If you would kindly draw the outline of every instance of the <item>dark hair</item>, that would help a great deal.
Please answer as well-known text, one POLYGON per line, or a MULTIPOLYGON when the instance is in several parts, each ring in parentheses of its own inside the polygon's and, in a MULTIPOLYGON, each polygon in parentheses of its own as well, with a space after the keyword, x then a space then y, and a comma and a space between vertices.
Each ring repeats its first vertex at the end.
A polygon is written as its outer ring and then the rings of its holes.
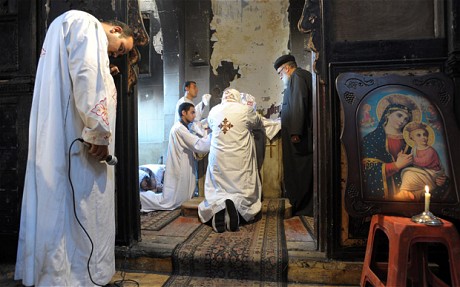
POLYGON ((185 93, 186 89, 186 88, 190 87, 191 84, 195 84, 196 86, 196 82, 194 81, 186 81, 184 84, 183 89, 185 93))
POLYGON ((145 180, 147 184, 148 187, 151 187, 152 186, 152 182, 151 177, 146 176, 143 180, 145 180))
POLYGON ((147 173, 140 181, 139 186, 141 190, 143 190, 142 186, 142 182, 145 180, 148 187, 155 188, 157 185, 155 175, 152 170, 148 169, 150 168, 140 166, 139 169, 140 170, 145 171, 143 172, 147 173), (154 184, 156 185, 153 185, 154 184))
POLYGON ((103 22, 113 26, 120 26, 122 29, 121 37, 125 38, 132 37, 134 38, 134 34, 132 28, 125 23, 117 20, 110 20, 106 21, 103 21, 103 22))
POLYGON ((188 112, 192 106, 193 108, 194 106, 194 104, 187 102, 183 102, 185 103, 180 104, 178 109, 179 117, 183 116, 182 115, 182 111, 188 112))

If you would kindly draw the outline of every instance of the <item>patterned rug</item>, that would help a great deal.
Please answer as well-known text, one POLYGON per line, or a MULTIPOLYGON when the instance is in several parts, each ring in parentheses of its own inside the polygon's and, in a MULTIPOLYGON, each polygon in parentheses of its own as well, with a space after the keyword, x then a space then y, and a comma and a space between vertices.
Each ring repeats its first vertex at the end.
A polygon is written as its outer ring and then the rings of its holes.
POLYGON ((184 276, 177 275, 173 275, 163 286, 178 287, 182 287, 186 286, 191 287, 272 287, 287 286, 286 283, 280 282, 254 281, 250 280, 227 279, 219 278, 215 278, 211 279, 206 277, 184 276))
POLYGON ((150 212, 143 214, 141 214, 141 230, 157 231, 160 230, 175 219, 180 216, 181 212, 180 208, 175 210, 167 211, 156 211, 150 212))
POLYGON ((230 282, 228 286, 286 286, 288 260, 283 221, 284 217, 284 200, 268 200, 263 203, 261 216, 254 222, 240 226, 240 230, 236 232, 215 233, 210 226, 203 224, 182 243, 177 246, 173 253, 173 262, 174 274, 163 286, 209 286, 211 277, 213 282, 220 279, 224 282, 230 282), (254 281, 254 285, 240 285, 254 281), (235 279, 230 281, 226 279, 235 279))

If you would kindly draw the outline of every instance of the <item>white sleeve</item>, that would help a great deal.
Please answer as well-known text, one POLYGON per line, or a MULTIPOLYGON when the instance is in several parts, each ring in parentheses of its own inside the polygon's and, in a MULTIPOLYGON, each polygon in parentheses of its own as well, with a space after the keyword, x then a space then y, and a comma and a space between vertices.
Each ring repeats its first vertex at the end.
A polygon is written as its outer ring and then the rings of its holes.
POLYGON ((78 112, 85 126, 82 132, 83 139, 95 144, 102 145, 108 145, 110 140, 111 130, 107 106, 108 98, 114 96, 109 94, 104 79, 104 73, 110 73, 108 56, 107 51, 107 40, 103 38, 105 35, 100 24, 87 18, 82 18, 74 21, 66 38, 68 57, 69 71, 73 86, 73 95, 78 112))
POLYGON ((200 137, 202 137, 206 135, 206 133, 205 129, 200 121, 195 121, 191 123, 190 127, 190 131, 194 133, 200 137))
POLYGON ((177 130, 178 136, 181 140, 181 144, 188 149, 194 152, 199 153, 204 153, 209 152, 210 148, 211 136, 207 135, 202 138, 199 137, 191 133, 184 127, 183 129, 181 128, 177 130))
POLYGON ((202 120, 207 118, 209 114, 210 110, 210 109, 209 105, 206 105, 202 102, 204 101, 200 101, 195 107, 196 116, 195 121, 202 121, 202 120))
POLYGON ((201 100, 196 106, 195 104, 195 115, 196 113, 195 121, 201 121, 201 120, 203 116, 204 108, 206 107, 201 100))

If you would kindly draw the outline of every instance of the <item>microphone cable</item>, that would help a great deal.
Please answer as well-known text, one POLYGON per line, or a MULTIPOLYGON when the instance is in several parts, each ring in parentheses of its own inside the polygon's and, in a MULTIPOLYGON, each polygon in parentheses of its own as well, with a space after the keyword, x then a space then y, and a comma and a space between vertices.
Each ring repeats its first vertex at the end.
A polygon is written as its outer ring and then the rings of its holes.
MULTIPOLYGON (((81 138, 76 138, 78 139, 73 140, 69 148, 68 155, 68 164, 69 162, 68 171, 68 177, 71 188, 72 196, 73 210, 75 218, 79 225, 86 235, 89 240, 91 245, 91 249, 89 257, 87 263, 87 269, 90 280, 95 285, 103 287, 107 284, 102 285, 95 282, 92 277, 90 269, 90 261, 94 251, 94 244, 89 234, 79 219, 76 210, 76 203, 75 192, 71 178, 71 150, 74 143, 78 141, 82 142, 81 138)), ((123 282, 128 282, 126 281, 132 282, 139 286, 139 283, 134 280, 129 279, 125 279, 125 274, 122 270, 122 280, 114 281, 113 285, 121 287, 123 286, 123 282)), ((125 256, 125 262, 126 260, 126 254, 125 256)))
POLYGON ((94 249, 94 244, 89 234, 79 219, 76 210, 76 202, 75 193, 73 185, 71 178, 71 151, 72 147, 76 141, 80 141, 79 137, 78 139, 73 140, 69 148, 68 157, 69 166, 68 171, 68 176, 71 188, 72 193, 73 205, 73 209, 75 218, 89 240, 91 245, 91 249, 89 257, 87 263, 87 269, 89 277, 92 283, 98 286, 104 287, 105 285, 106 284, 102 285, 97 283, 93 280, 90 269, 90 262, 94 249))
MULTIPOLYGON (((119 275, 123 278, 121 280, 117 280, 112 283, 116 286, 121 287, 124 285, 124 282, 129 282, 134 284, 138 287, 141 285, 135 280, 131 279, 125 279, 126 273, 124 270, 125 270, 126 265, 128 256, 130 253, 131 247, 126 247, 124 259, 120 270, 121 274, 119 275)), ((131 284, 130 286, 132 286, 131 284)))

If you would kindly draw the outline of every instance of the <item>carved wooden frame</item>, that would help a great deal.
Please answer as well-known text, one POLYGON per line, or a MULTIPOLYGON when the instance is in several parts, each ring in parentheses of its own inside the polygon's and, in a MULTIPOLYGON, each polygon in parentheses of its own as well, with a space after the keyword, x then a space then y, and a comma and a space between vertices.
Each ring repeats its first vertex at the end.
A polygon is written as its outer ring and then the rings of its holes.
POLYGON ((346 210, 352 217, 363 217, 378 213, 394 214, 404 216, 412 216, 423 211, 423 201, 416 202, 375 199, 364 196, 368 188, 364 183, 361 146, 362 136, 359 129, 359 122, 358 111, 361 105, 378 91, 384 94, 385 88, 394 87, 411 91, 437 108, 442 121, 449 173, 449 185, 447 192, 452 193, 453 200, 446 202, 439 202, 433 201, 430 206, 430 210, 437 216, 454 219, 460 219, 460 205, 458 185, 460 178, 460 166, 455 164, 460 158, 460 150, 455 148, 456 143, 460 142, 460 132, 455 120, 453 108, 454 93, 452 81, 442 73, 429 74, 418 76, 403 76, 390 73, 384 73, 367 72, 355 73, 346 72, 338 75, 336 81, 336 88, 342 105, 343 117, 343 129, 341 135, 341 141, 346 151, 348 170, 344 200, 346 210))

